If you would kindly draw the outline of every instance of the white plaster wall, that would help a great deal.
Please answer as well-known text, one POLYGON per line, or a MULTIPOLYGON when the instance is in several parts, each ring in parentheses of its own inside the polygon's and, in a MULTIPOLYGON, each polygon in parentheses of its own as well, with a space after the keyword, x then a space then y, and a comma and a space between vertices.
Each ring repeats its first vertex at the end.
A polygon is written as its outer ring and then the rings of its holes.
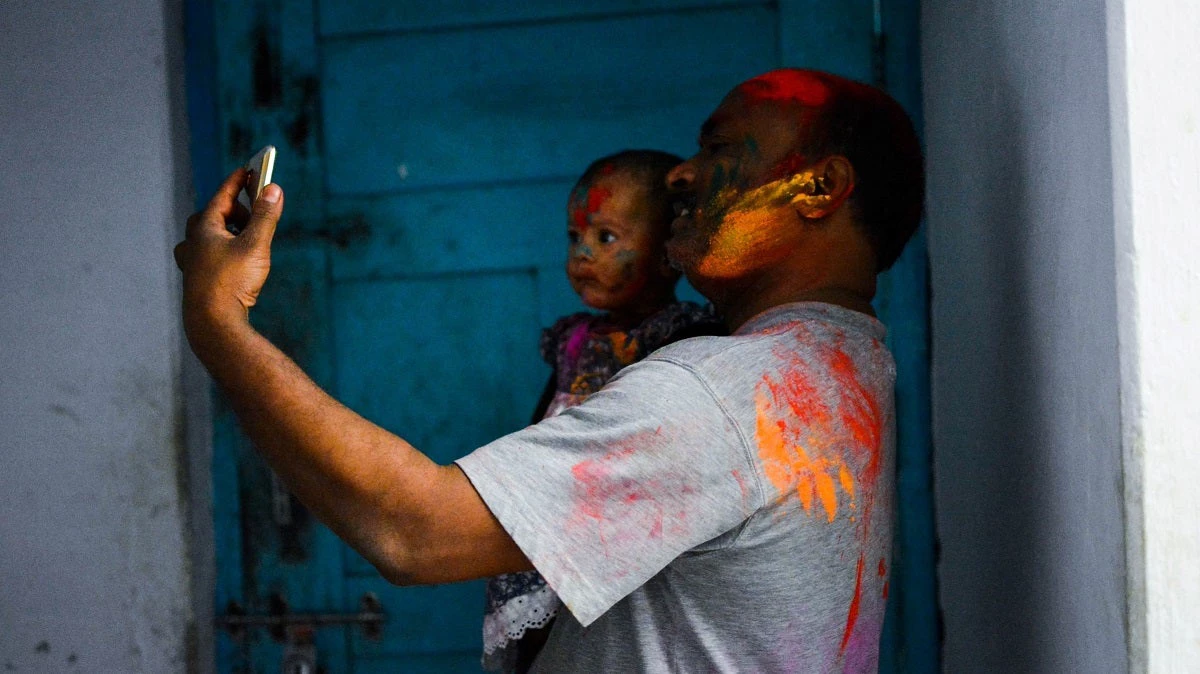
POLYGON ((181 211, 187 209, 186 130, 169 92, 179 91, 181 33, 174 1, 81 2, 0 2, 0 356, 0 669, 19 672, 183 672, 187 658, 191 602, 187 559, 176 276, 170 253, 181 211))
POLYGON ((1194 671, 1200 662, 1200 528, 1200 349, 1196 347, 1200 321, 1200 227, 1200 74, 1200 6, 1192 0, 1109 1, 1110 86, 1112 94, 1114 189, 1124 439, 1125 443, 1131 647, 1132 671, 1171 672, 1194 671))
POLYGON ((1012 2, 1005 0, 926 0, 922 3, 923 81, 929 180, 928 226, 932 287, 932 371, 937 519, 941 548, 939 588, 944 620, 944 666, 946 672, 1119 672, 1127 668, 1121 419, 1105 4, 1102 0, 1012 2))

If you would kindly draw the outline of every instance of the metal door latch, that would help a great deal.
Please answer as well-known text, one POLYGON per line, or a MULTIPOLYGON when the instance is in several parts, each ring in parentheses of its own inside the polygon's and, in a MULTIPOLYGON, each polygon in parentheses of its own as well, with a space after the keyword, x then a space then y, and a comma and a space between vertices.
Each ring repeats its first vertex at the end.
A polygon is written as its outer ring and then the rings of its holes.
POLYGON ((277 594, 271 596, 269 613, 265 615, 247 615, 244 608, 234 600, 229 603, 225 615, 215 617, 216 626, 225 630, 236 639, 242 637, 247 628, 258 627, 266 628, 274 640, 282 643, 292 641, 287 637, 291 628, 308 628, 312 629, 331 626, 360 626, 366 639, 377 640, 381 638, 383 625, 388 619, 376 594, 367 592, 360 598, 360 610, 356 613, 291 613, 285 599, 277 594))

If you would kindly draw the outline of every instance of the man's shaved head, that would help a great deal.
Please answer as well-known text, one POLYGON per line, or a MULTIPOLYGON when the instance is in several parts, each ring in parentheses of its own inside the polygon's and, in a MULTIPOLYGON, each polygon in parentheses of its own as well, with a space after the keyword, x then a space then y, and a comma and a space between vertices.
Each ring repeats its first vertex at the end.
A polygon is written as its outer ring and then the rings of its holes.
POLYGON ((771 105, 795 108, 797 124, 803 128, 797 153, 812 162, 830 154, 847 157, 855 172, 855 186, 847 202, 858 211, 858 219, 873 244, 880 272, 892 265, 917 227, 923 210, 924 186, 923 160, 919 142, 909 117, 898 103, 882 90, 828 73, 798 69, 782 69, 769 72, 742 83, 730 95, 740 95, 750 105, 771 105))

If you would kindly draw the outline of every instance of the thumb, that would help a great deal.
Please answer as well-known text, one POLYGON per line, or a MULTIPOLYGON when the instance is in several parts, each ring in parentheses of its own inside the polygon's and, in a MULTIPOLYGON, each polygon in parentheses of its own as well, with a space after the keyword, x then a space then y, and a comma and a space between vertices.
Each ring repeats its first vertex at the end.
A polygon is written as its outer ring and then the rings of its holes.
POLYGON ((250 217, 240 236, 246 237, 248 245, 253 248, 265 246, 269 247, 277 227, 283 208, 283 196, 282 189, 277 185, 272 183, 265 186, 258 198, 253 204, 250 217))

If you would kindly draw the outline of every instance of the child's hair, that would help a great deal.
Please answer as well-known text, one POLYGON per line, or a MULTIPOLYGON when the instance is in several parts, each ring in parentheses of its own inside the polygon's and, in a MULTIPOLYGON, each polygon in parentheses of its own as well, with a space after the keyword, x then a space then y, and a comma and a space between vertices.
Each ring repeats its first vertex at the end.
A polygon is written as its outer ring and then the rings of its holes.
POLYGON ((673 154, 656 150, 637 149, 623 151, 597 159, 588 166, 571 191, 572 195, 578 194, 580 189, 589 187, 599 176, 618 173, 626 175, 646 189, 645 200, 647 206, 651 209, 652 223, 664 233, 674 218, 674 212, 671 198, 666 185, 666 176, 669 171, 683 162, 682 158, 673 154))

